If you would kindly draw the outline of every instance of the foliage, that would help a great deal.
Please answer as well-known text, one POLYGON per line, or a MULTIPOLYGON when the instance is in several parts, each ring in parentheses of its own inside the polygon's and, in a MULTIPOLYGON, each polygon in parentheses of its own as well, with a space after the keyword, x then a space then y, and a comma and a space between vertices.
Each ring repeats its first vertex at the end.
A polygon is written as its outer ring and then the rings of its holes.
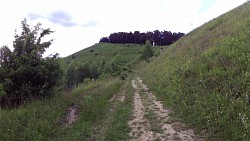
POLYGON ((145 46, 144 47, 141 55, 141 59, 143 59, 148 62, 149 62, 151 57, 153 57, 154 53, 154 52, 151 47, 151 43, 148 41, 147 41, 145 46))
POLYGON ((74 87, 72 86, 75 86, 77 82, 77 73, 76 69, 74 65, 71 65, 67 70, 66 74, 65 78, 66 76, 66 85, 67 89, 70 89, 74 87))
POLYGON ((0 99, 6 95, 6 91, 5 93, 3 84, 0 84, 0 99))
POLYGON ((30 28, 25 18, 25 20, 21 22, 22 24, 22 31, 20 35, 15 34, 15 41, 13 42, 13 46, 14 50, 12 52, 6 45, 0 49, 0 75, 1 93, 5 93, 5 95, 1 97, 0 102, 2 106, 12 105, 18 105, 28 99, 44 97, 49 96, 51 91, 56 85, 61 76, 61 72, 59 61, 58 63, 57 58, 58 54, 44 58, 42 56, 45 51, 51 44, 52 40, 45 42, 41 42, 42 38, 54 32, 49 29, 42 29, 41 24, 37 24, 34 28, 30 28))
POLYGON ((132 107, 132 94, 127 94, 125 99, 123 103, 120 102, 116 104, 115 101, 111 102, 110 103, 110 99, 121 92, 121 89, 129 89, 130 83, 126 83, 124 87, 124 82, 117 78, 110 78, 103 80, 97 80, 97 81, 82 85, 70 92, 74 104, 79 107, 78 117, 76 122, 68 129, 61 129, 64 131, 56 133, 53 140, 63 141, 72 140, 124 140, 128 138, 129 128, 127 122, 131 113, 132 107))
MULTIPOLYGON (((90 47, 78 52, 74 53, 74 60, 71 55, 61 59, 61 63, 65 71, 65 88, 70 89, 80 84, 80 83, 84 83, 84 79, 97 79, 101 76, 103 78, 112 75, 120 76, 121 79, 126 79, 131 70, 140 60, 140 52, 143 46, 135 44, 131 44, 125 45, 121 44, 99 43, 90 47), (96 57, 95 53, 99 53, 96 57), (95 52, 91 52, 92 49, 95 52)), ((156 50, 160 50, 160 48, 156 46, 151 49, 156 50)), ((161 47, 162 49, 166 47, 161 47)))
MULTIPOLYGON (((61 59, 62 63, 62 65, 65 69, 66 70, 71 63, 76 64, 81 64, 87 63, 91 64, 94 62, 96 62, 100 64, 102 63, 103 70, 104 68, 104 63, 105 65, 109 62, 118 54, 124 57, 124 59, 130 61, 128 62, 134 63, 139 60, 140 55, 139 53, 142 48, 142 46, 137 44, 130 44, 130 46, 129 48, 127 47, 123 44, 117 44, 103 43, 99 43, 87 48, 86 48, 78 52, 74 53, 75 59, 72 59, 72 55, 69 56, 61 59), (95 53, 99 54, 96 57, 95 53), (94 50, 94 52, 91 52, 91 50, 94 50)), ((155 47, 155 49, 158 49, 160 47, 155 47)))
POLYGON ((98 63, 95 61, 91 63, 91 64, 87 62, 82 65, 80 64, 71 64, 67 70, 66 75, 66 85, 67 89, 71 89, 80 84, 86 82, 83 80, 87 79, 91 79, 95 80, 98 79, 101 74, 104 75, 108 74, 120 76, 124 80, 128 75, 129 68, 127 66, 125 59, 120 55, 116 55, 110 62, 106 63, 105 59, 102 59, 100 63, 98 63))
POLYGON ((100 67, 97 62, 93 62, 91 65, 91 78, 95 80, 98 79, 101 73, 100 70, 101 72, 100 67))
MULTIPOLYGON (((164 46, 169 45, 175 42, 183 36, 184 36, 184 33, 173 33, 169 31, 162 31, 156 30, 153 32, 141 33, 138 31, 133 32, 135 33, 130 32, 130 33, 123 32, 113 33, 108 37, 104 37, 100 39, 100 42, 113 43, 121 43, 125 44, 125 43, 146 44, 144 43, 148 40, 153 44, 157 46, 164 46)), ((129 46, 130 45, 126 46, 129 47, 129 46)))
POLYGON ((90 64, 87 62, 88 63, 80 64, 71 64, 68 68, 66 74, 66 85, 67 89, 71 89, 78 85, 78 84, 83 83, 84 83, 86 79, 94 79, 94 80, 98 79, 101 73, 101 71, 100 67, 97 62, 92 62, 94 63, 90 64))
POLYGON ((1 140, 6 141, 14 141, 18 140, 20 141, 31 140, 35 140, 40 141, 53 139, 56 134, 62 134, 60 130, 63 128, 59 126, 62 121, 65 114, 66 109, 71 103, 69 97, 65 97, 61 94, 55 94, 48 100, 38 101, 40 100, 33 101, 28 104, 24 105, 12 110, 0 109, 0 136, 1 140))
POLYGON ((105 140, 104 138, 110 138, 106 140, 111 140, 113 138, 119 140, 124 140, 128 138, 127 133, 129 129, 127 122, 131 113, 132 107, 132 94, 127 94, 123 103, 120 102, 113 106, 113 102, 109 102, 110 98, 117 94, 121 91, 121 88, 128 90, 127 86, 131 86, 128 82, 124 87, 124 82, 116 78, 110 78, 103 80, 99 80, 81 86, 73 90, 69 93, 61 92, 54 95, 49 99, 40 101, 33 101, 28 104, 24 105, 12 110, 0 109, 0 136, 1 140, 12 141, 20 140, 18 141, 35 140, 41 141, 48 140, 60 141, 67 140, 91 140, 96 134, 96 129, 100 129, 99 123, 104 125, 107 130, 101 133, 99 137, 104 139, 92 139, 95 140, 105 140), (64 128, 68 107, 74 104, 79 108, 77 121, 69 128, 64 128))
POLYGON ((125 62, 124 58, 120 55, 116 55, 111 61, 109 66, 107 67, 110 67, 110 73, 116 73, 120 74, 121 70, 122 72, 122 67, 124 66, 125 62))
MULTIPOLYGON (((129 47, 125 47, 128 45, 120 44, 100 43, 99 43, 87 48, 86 48, 78 52, 74 53, 74 59, 72 59, 72 55, 67 56, 69 57, 61 58, 61 64, 64 69, 66 75, 66 71, 71 64, 75 64, 74 65, 87 63, 91 64, 96 61, 100 68, 101 73, 103 73, 106 67, 111 60, 117 55, 121 55, 126 61, 126 66, 135 66, 140 60, 141 50, 144 47, 138 44, 129 44, 128 43, 129 47), (99 53, 96 57, 95 53, 99 53), (94 50, 94 53, 89 51, 94 50)), ((151 48, 155 51, 159 50, 162 48, 166 48, 169 46, 164 46, 158 47, 160 46, 155 46, 151 48)))
POLYGON ((83 79, 90 78, 91 78, 91 73, 92 75, 91 68, 91 67, 89 63, 85 63, 81 65, 78 65, 78 72, 77 73, 79 74, 76 74, 79 79, 78 83, 79 82, 83 82, 85 80, 83 79))

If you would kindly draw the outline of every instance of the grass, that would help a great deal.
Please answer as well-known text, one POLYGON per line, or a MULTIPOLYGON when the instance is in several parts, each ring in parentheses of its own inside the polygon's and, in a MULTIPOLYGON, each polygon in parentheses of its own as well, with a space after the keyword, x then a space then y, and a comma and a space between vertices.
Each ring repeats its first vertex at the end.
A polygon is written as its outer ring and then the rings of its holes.
MULTIPOLYGON (((250 22, 250 2, 249 2, 207 23, 191 32, 169 47, 167 47, 166 51, 150 63, 141 62, 138 67, 138 72, 150 89, 164 105, 172 108, 177 119, 180 119, 196 129, 197 133, 206 133, 208 140, 250 140, 250 95, 249 97, 250 89, 250 22)), ((132 89, 130 85, 130 79, 123 81, 116 78, 108 78, 85 84, 68 93, 55 94, 52 98, 42 101, 34 101, 13 110, 0 109, 0 139, 9 141, 20 140, 97 140, 127 140, 129 129, 127 122, 132 112, 132 89), (79 107, 78 120, 68 128, 63 127, 67 113, 67 108, 72 105, 76 105, 79 107), (114 95, 119 94, 122 90, 126 90, 126 97, 124 102, 111 102, 109 101, 114 95)), ((69 63, 99 62, 104 58, 107 62, 113 59, 115 55, 119 54, 124 57, 128 64, 135 65, 139 62, 140 53, 142 46, 134 44, 125 45, 121 44, 100 43, 62 59, 62 64, 66 69, 69 63)), ((154 50, 159 51, 161 47, 153 47, 154 50)), ((154 120, 153 113, 148 114, 154 120)))
POLYGON ((108 127, 104 136, 104 140, 112 141, 123 140, 128 140, 129 136, 128 135, 128 131, 129 133, 130 129, 128 125, 128 121, 130 120, 130 116, 132 115, 133 105, 133 93, 132 88, 130 84, 130 80, 129 78, 122 87, 122 90, 125 90, 125 98, 124 102, 121 102, 119 101, 112 104, 113 114, 113 119, 109 121, 108 127))
POLYGON ((78 115, 78 120, 69 129, 65 129, 64 133, 56 138, 55 140, 85 140, 92 137, 96 133, 92 132, 94 131, 93 127, 96 126, 95 124, 102 120, 106 113, 108 109, 107 110, 108 105, 108 101, 114 94, 118 93, 122 84, 122 82, 118 79, 111 79, 113 80, 108 80, 104 81, 100 81, 90 85, 87 87, 81 87, 73 91, 72 92, 72 96, 73 94, 75 98, 73 103, 80 107, 78 115))
POLYGON ((89 140, 93 139, 121 140, 126 140, 128 137, 127 132, 129 132, 129 128, 127 122, 132 110, 132 95, 130 86, 128 81, 123 81, 117 78, 110 78, 103 80, 99 80, 93 83, 92 82, 83 85, 70 92, 56 95, 50 99, 42 101, 36 101, 32 102, 13 110, 0 110, 0 136, 1 140, 6 140, 10 141, 19 140, 56 140, 89 140), (77 121, 68 128, 64 126, 66 120, 67 108, 72 105, 79 107, 77 121), (116 103, 108 102, 112 97, 120 92, 122 90, 127 90, 124 102, 116 103))
POLYGON ((159 118, 153 110, 155 109, 151 108, 150 109, 150 104, 151 106, 155 103, 153 103, 148 99, 146 95, 148 95, 148 93, 144 92, 141 91, 141 95, 142 101, 145 106, 145 116, 148 120, 151 127, 151 130, 157 133, 163 133, 163 131, 161 127, 160 122, 161 118, 160 120, 159 118))
MULTIPOLYGON (((139 44, 121 44, 101 43, 97 43, 97 44, 77 52, 69 56, 62 59, 62 65, 65 67, 63 68, 67 68, 70 63, 83 63, 87 62, 91 63, 95 61, 95 62, 100 63, 103 59, 107 62, 109 62, 118 54, 122 56, 128 65, 133 65, 139 63, 140 53, 142 50, 143 46, 139 44)), ((162 47, 156 46, 158 47, 153 47, 153 48, 155 52, 159 52, 161 48, 166 48, 164 47, 166 46, 162 47)))
POLYGON ((54 140, 106 140, 106 138, 109 140, 125 140, 127 137, 128 128, 127 121, 129 117, 132 105, 131 100, 130 92, 129 91, 126 93, 126 97, 123 103, 113 103, 109 101, 113 96, 118 94, 124 89, 128 87, 125 82, 119 79, 115 78, 115 79, 111 78, 108 80, 101 80, 92 86, 86 87, 81 87, 73 91, 72 94, 76 96, 74 103, 78 105, 80 108, 78 116, 78 120, 68 129, 65 129, 62 135, 56 137, 54 140))
MULTIPOLYGON (((102 78, 93 83, 91 82, 82 85, 70 92, 59 92, 49 99, 40 101, 33 101, 14 110, 0 109, 0 136, 1 140, 6 140, 10 141, 19 140, 87 140, 93 139, 104 140, 124 140, 128 139, 129 127, 127 123, 132 111, 132 89, 130 85, 130 79, 125 80, 123 81, 117 78, 113 78, 102 78), (78 120, 69 128, 65 128, 64 126, 68 110, 69 107, 74 105, 79 107, 78 120), (108 102, 109 99, 123 90, 126 90, 126 94, 124 102, 118 102, 112 103, 108 102)), ((66 69, 68 64, 73 63, 79 63, 96 61, 97 62, 101 61, 103 58, 109 61, 118 53, 124 57, 128 64, 133 65, 140 61, 139 59, 142 46, 135 44, 116 44, 100 43, 76 53, 72 59, 72 55, 62 59, 62 64, 66 69)), ((154 47, 154 50, 159 52, 161 47, 154 47)))
POLYGON ((249 94, 250 82, 250 48, 250 19, 249 14, 250 10, 250 2, 245 4, 207 23, 191 32, 182 38, 166 50, 159 58, 155 58, 151 64, 141 63, 139 68, 144 68, 139 71, 140 75, 144 78, 149 87, 156 95, 159 100, 164 101, 164 105, 172 108, 175 112, 175 116, 190 124, 195 127, 197 132, 202 132, 208 134, 208 140, 250 140, 250 98, 249 94))
POLYGON ((126 59, 133 59, 139 56, 135 56, 138 55, 141 50, 143 46, 142 46, 138 44, 128 44, 128 46, 124 44, 117 44, 103 43, 99 43, 87 48, 82 50, 78 52, 74 53, 74 60, 71 55, 65 58, 65 60, 70 60, 68 61, 77 60, 83 60, 91 62, 92 61, 101 61, 102 57, 107 58, 107 60, 111 60, 116 54, 119 54, 126 57, 126 59))
POLYGON ((38 140, 36 141, 43 140, 50 140, 56 134, 61 131, 59 129, 62 119, 65 114, 65 110, 70 103, 70 101, 63 97, 57 94, 52 98, 45 101, 34 101, 16 109, 10 110, 6 110, 0 109, 0 136, 1 140, 11 141, 20 140, 38 140))

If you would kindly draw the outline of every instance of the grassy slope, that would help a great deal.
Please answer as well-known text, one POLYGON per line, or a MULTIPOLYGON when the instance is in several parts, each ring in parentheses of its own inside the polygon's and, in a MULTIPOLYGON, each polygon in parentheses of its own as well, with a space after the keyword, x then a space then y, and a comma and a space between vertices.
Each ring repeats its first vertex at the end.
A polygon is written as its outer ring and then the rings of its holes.
POLYGON ((142 47, 141 45, 135 44, 129 44, 129 47, 123 44, 115 44, 103 43, 99 43, 92 46, 75 53, 63 59, 64 66, 66 66, 71 63, 77 63, 82 62, 80 63, 87 62, 94 62, 92 61, 101 62, 103 58, 104 59, 108 62, 114 58, 117 53, 117 55, 119 54, 123 56, 127 61, 132 62, 136 61, 139 57, 139 52, 141 51, 142 47), (75 58, 73 60, 72 56, 74 55, 75 58))
POLYGON ((42 101, 36 101, 29 103, 26 105, 12 110, 0 109, 0 140, 6 141, 25 140, 48 140, 56 134, 60 132, 60 128, 59 128, 65 114, 67 108, 71 102, 68 98, 61 96, 57 94, 52 98, 48 100, 42 101))
MULTIPOLYGON (((140 53, 143 47, 144 46, 142 46, 138 44, 117 44, 103 43, 99 43, 92 46, 75 53, 74 54, 74 59, 72 58, 73 54, 69 56, 62 59, 62 61, 64 68, 68 68, 66 67, 71 63, 77 63, 82 62, 80 63, 88 62, 92 63, 91 62, 95 61, 98 63, 102 61, 102 59, 105 59, 107 63, 108 62, 110 61, 116 56, 114 55, 118 55, 118 54, 124 57, 124 60, 126 60, 128 64, 132 65, 136 63, 138 63, 138 61, 140 57, 140 53)), ((162 47, 154 47, 152 48, 156 51, 160 49, 162 47)))
POLYGON ((250 140, 250 100, 249 102, 250 84, 250 2, 245 4, 207 23, 191 32, 182 38, 165 51, 163 55, 156 59, 148 65, 142 64, 141 68, 143 68, 140 74, 145 80, 149 87, 157 96, 161 100, 163 100, 165 105, 172 107, 176 115, 196 127, 197 131, 202 131, 209 134, 209 139, 228 140, 250 140))
POLYGON ((126 140, 129 127, 128 127, 127 123, 132 107, 132 94, 129 81, 125 81, 115 78, 110 78, 103 80, 99 80, 93 83, 86 84, 78 88, 67 94, 59 95, 59 94, 50 99, 42 101, 35 101, 27 104, 27 105, 11 110, 6 110, 0 109, 0 139, 8 141, 21 140, 34 140, 38 141, 51 140, 87 140, 91 139, 96 140, 101 140, 105 139, 112 140, 126 140), (79 107, 78 120, 69 128, 65 128, 64 124, 67 113, 67 108, 71 105, 76 105, 79 107), (126 90, 126 97, 123 103, 118 103, 114 106, 109 100, 112 96, 121 92, 122 90, 126 90), (104 128, 101 133, 98 131, 100 127, 104 128), (112 107, 112 112, 110 112, 110 107, 112 107), (104 122, 102 126, 99 125, 104 122), (97 135, 101 134, 101 136, 97 135))

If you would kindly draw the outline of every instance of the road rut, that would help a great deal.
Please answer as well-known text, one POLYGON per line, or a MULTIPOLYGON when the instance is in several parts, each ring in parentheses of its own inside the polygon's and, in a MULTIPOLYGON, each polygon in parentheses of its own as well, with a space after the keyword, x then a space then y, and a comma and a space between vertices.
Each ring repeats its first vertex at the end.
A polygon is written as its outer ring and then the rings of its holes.
POLYGON ((128 123, 131 129, 129 134, 130 140, 135 141, 152 141, 156 140, 167 141, 202 141, 203 139, 195 135, 193 129, 187 129, 183 123, 178 122, 174 122, 169 115, 170 111, 169 109, 165 109, 160 101, 157 100, 155 96, 151 93, 145 84, 143 84, 141 79, 138 76, 131 84, 134 90, 134 97, 133 102, 134 104, 133 115, 132 119, 128 123))

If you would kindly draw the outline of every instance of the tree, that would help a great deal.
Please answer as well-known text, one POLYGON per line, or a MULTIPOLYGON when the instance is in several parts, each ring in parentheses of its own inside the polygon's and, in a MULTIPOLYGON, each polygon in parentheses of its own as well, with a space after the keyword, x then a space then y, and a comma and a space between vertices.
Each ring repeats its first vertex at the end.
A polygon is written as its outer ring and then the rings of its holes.
POLYGON ((99 78, 100 74, 100 69, 98 64, 95 60, 91 65, 91 78, 95 80, 99 78))
POLYGON ((79 75, 78 73, 78 78, 80 79, 79 83, 84 82, 84 79, 89 78, 91 78, 91 68, 88 62, 84 63, 84 64, 79 66, 78 71, 79 75))
POLYGON ((108 36, 110 37, 105 37, 101 38, 99 42, 118 43, 124 43, 122 44, 128 43, 145 44, 146 41, 148 40, 155 45, 160 46, 168 45, 176 41, 185 34, 183 33, 173 33, 173 34, 169 31, 164 31, 164 32, 157 30, 156 30, 153 32, 140 33, 139 31, 135 31, 134 33, 130 32, 129 33, 125 32, 112 33, 108 36))
POLYGON ((161 42, 161 38, 162 40, 161 36, 161 32, 159 30, 155 30, 153 33, 153 41, 156 43, 154 44, 158 46, 162 45, 161 42))
POLYGON ((146 45, 144 47, 141 55, 141 59, 143 59, 148 62, 149 62, 151 57, 153 57, 154 53, 154 52, 151 47, 152 47, 151 43, 148 41, 146 41, 146 45))
POLYGON ((6 45, 0 49, 0 80, 1 90, 0 104, 6 106, 15 106, 19 105, 23 102, 28 99, 35 98, 40 98, 48 96, 52 94, 51 92, 53 88, 57 85, 61 77, 62 73, 58 60, 58 54, 53 55, 43 58, 42 56, 46 50, 51 44, 53 40, 50 40, 45 42, 41 42, 43 37, 52 33, 51 29, 42 29, 39 22, 35 27, 31 28, 27 23, 25 18, 21 23, 22 27, 22 31, 20 35, 15 34, 15 39, 13 45, 14 50, 12 52, 6 45))
POLYGON ((101 72, 102 71, 104 71, 106 65, 106 61, 105 58, 102 58, 100 65, 101 72))
POLYGON ((110 42, 108 38, 106 37, 104 37, 100 39, 100 42, 110 42))
POLYGON ((67 71, 66 76, 66 83, 67 89, 71 89, 76 85, 77 81, 77 76, 76 67, 75 69, 74 65, 70 65, 67 71))
POLYGON ((110 62, 111 73, 113 73, 120 74, 122 71, 123 65, 124 67, 125 62, 124 58, 119 54, 115 56, 110 62))

